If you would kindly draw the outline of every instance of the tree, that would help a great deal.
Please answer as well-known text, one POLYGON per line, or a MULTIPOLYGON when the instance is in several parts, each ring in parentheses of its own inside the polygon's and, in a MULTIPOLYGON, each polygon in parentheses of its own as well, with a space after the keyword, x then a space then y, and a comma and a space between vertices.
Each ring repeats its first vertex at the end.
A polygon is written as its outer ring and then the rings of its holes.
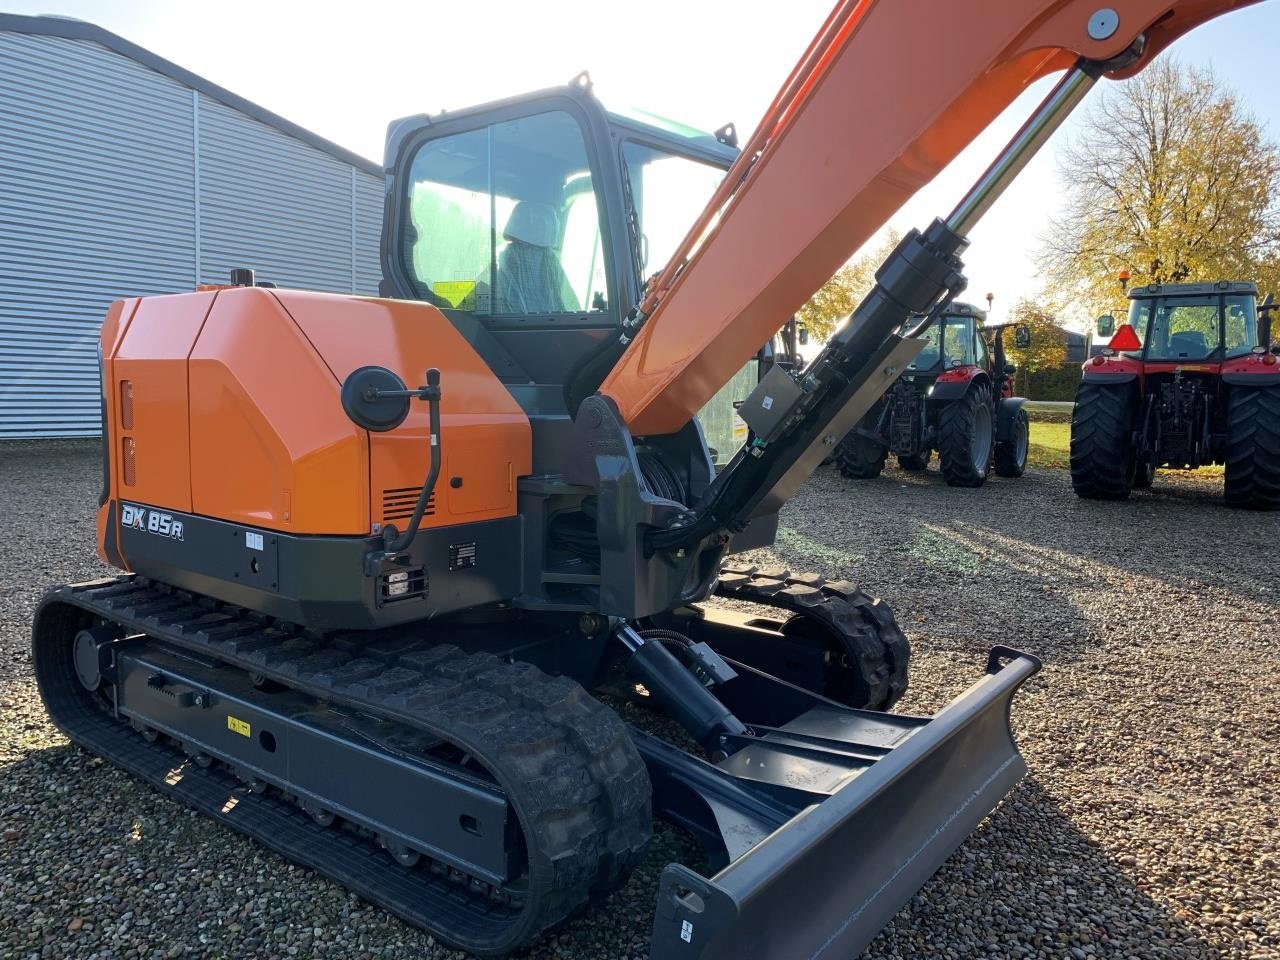
POLYGON ((1017 366, 1021 395, 1031 396, 1031 375, 1045 371, 1058 369, 1067 361, 1067 332, 1055 322, 1055 318, 1044 306, 1026 298, 1018 301, 1010 311, 1010 322, 1029 327, 1032 342, 1028 348, 1018 349, 1010 332, 1005 333, 1006 350, 1009 360, 1017 366))
POLYGON ((850 314, 873 287, 876 271, 900 241, 901 236, 891 229, 882 244, 873 251, 857 257, 849 262, 824 284, 796 314, 798 320, 807 327, 811 336, 820 341, 828 339, 840 323, 850 314))
POLYGON ((1085 118, 1083 128, 1061 157, 1061 176, 1069 196, 1064 216, 1050 222, 1040 261, 1055 305, 1081 304, 1094 315, 1108 311, 1122 317, 1127 311, 1117 274, 1131 270, 1133 285, 1230 279, 1256 280, 1264 291, 1280 283, 1280 149, 1266 140, 1258 123, 1242 109, 1234 94, 1218 85, 1212 74, 1164 57, 1145 71, 1106 92, 1085 118))

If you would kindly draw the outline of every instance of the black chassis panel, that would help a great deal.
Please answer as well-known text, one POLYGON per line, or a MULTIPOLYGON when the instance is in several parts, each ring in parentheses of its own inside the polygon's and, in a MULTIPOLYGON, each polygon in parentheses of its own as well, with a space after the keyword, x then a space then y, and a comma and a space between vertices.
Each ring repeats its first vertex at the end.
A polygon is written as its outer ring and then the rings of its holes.
MULTIPOLYGON (((688 508, 683 504, 651 494, 637 458, 636 443, 610 399, 598 394, 583 401, 574 424, 575 437, 564 472, 567 482, 591 489, 597 498, 596 529, 600 550, 597 611, 633 620, 707 598, 728 545, 729 537, 712 537, 695 548, 651 557, 646 553, 644 538, 647 528, 662 528, 688 508)), ((716 476, 699 423, 695 418, 677 433, 666 436, 645 438, 649 446, 659 450, 670 467, 683 476, 691 501, 696 501, 716 476)))
POLYGON ((297 536, 174 511, 159 511, 182 523, 181 540, 124 525, 113 517, 121 515, 126 502, 112 517, 121 556, 130 570, 140 575, 320 631, 387 627, 505 601, 520 593, 522 520, 516 517, 421 530, 400 565, 385 564, 383 571, 426 568, 424 594, 390 602, 380 601, 377 577, 365 574, 365 556, 382 546, 378 537, 297 536), (475 544, 475 566, 450 570, 452 548, 475 544))
POLYGON ((188 751, 205 753, 236 766, 244 776, 263 780, 388 838, 498 884, 510 878, 511 866, 506 842, 508 811, 505 795, 495 785, 426 760, 402 757, 379 745, 375 721, 318 710, 310 699, 292 691, 266 692, 253 688, 246 676, 234 670, 214 668, 156 645, 127 640, 116 656, 116 707, 120 714, 179 740, 188 751), (348 729, 359 724, 369 728, 362 742, 348 729))

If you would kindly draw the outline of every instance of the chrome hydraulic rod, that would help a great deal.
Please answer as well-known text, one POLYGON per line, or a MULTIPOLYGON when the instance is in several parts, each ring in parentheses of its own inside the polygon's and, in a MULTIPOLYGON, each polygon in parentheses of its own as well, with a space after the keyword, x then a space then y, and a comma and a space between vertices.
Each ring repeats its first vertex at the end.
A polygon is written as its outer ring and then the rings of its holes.
POLYGON ((961 236, 967 236, 970 231, 1081 101, 1097 81, 1099 74, 1083 61, 1078 61, 1074 67, 1067 71, 1006 147, 945 220, 948 227, 961 236))

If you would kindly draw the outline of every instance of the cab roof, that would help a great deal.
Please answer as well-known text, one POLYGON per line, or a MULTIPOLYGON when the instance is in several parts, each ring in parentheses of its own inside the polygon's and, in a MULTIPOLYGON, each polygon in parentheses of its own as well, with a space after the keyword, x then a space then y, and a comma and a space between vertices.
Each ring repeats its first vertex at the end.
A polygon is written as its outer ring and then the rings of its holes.
POLYGON ((1257 283, 1250 282, 1221 280, 1214 282, 1171 284, 1149 284, 1132 288, 1127 292, 1128 299, 1142 299, 1160 296, 1166 297, 1187 296, 1203 296, 1219 294, 1252 295, 1256 297, 1258 292, 1257 283))
POLYGON ((953 302, 945 311, 944 316, 970 316, 974 317, 981 323, 985 323, 987 316, 987 312, 983 309, 975 305, 965 302, 953 302))

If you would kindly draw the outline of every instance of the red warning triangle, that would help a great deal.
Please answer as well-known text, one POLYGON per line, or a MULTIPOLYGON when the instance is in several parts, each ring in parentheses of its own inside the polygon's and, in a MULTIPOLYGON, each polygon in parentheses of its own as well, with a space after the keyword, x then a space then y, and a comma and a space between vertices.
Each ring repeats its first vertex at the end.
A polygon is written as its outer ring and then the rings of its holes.
POLYGON ((1131 324, 1125 323, 1118 328, 1108 345, 1112 349, 1118 352, 1126 352, 1141 351, 1142 343, 1131 324))

